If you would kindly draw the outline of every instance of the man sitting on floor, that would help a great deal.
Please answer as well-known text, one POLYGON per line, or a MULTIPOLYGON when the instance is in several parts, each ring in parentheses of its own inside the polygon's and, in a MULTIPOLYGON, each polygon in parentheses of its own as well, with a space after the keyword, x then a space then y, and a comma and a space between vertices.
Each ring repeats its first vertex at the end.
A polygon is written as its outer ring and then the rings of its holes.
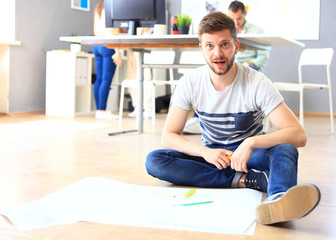
POLYGON ((172 107, 170 108, 162 134, 162 144, 165 149, 156 150, 148 154, 146 162, 146 167, 149 174, 160 179, 176 184, 201 187, 234 188, 250 188, 259 190, 267 193, 266 201, 257 207, 256 211, 257 219, 261 224, 271 224, 295 219, 305 216, 316 207, 320 199, 320 190, 313 184, 297 185, 298 147, 305 146, 307 137, 304 130, 294 115, 284 103, 281 95, 265 75, 250 68, 234 61, 239 48, 239 42, 237 38, 237 30, 233 20, 221 12, 212 12, 205 16, 200 23, 199 30, 200 49, 206 61, 207 65, 191 71, 182 78, 174 94, 172 107), (202 138, 203 144, 197 144, 186 139, 181 134, 191 108, 198 114, 202 131, 202 138), (273 126, 277 128, 275 132, 264 134, 263 129, 263 122, 264 114, 268 116, 273 126))

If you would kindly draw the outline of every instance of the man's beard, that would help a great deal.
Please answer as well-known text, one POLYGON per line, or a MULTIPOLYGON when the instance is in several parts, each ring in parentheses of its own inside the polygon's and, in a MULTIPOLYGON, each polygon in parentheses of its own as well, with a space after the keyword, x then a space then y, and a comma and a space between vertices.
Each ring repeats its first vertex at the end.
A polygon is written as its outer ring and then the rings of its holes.
POLYGON ((227 66, 225 70, 223 71, 225 72, 219 71, 218 72, 212 64, 214 63, 207 61, 207 63, 208 65, 213 72, 218 75, 224 75, 230 70, 233 65, 235 58, 234 56, 231 60, 231 61, 228 62, 227 60, 226 63, 227 61, 227 66))

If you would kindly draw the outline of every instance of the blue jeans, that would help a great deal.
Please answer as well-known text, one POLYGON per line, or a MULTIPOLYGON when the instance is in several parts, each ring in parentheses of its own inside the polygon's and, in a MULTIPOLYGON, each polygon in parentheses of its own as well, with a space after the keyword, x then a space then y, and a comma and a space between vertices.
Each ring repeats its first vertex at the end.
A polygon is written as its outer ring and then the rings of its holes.
MULTIPOLYGON (((184 185, 200 187, 230 188, 236 175, 240 176, 242 172, 237 172, 229 167, 225 169, 220 170, 200 157, 190 156, 171 149, 159 149, 149 153, 146 160, 146 169, 149 174, 157 178, 179 185, 184 185)), ((254 149, 252 155, 247 164, 248 169, 256 169, 264 171, 270 171, 269 182, 268 186, 267 197, 280 192, 285 192, 293 186, 297 185, 297 166, 298 152, 295 146, 288 144, 282 144, 266 149, 254 149)), ((212 148, 224 148, 233 151, 239 146, 239 143, 225 146, 215 145, 206 146, 212 148)))
POLYGON ((95 56, 96 68, 96 80, 94 84, 94 96, 97 110, 106 110, 107 101, 111 83, 115 72, 116 66, 112 59, 112 55, 116 52, 112 49, 109 49, 103 46, 94 46, 93 51, 95 56))

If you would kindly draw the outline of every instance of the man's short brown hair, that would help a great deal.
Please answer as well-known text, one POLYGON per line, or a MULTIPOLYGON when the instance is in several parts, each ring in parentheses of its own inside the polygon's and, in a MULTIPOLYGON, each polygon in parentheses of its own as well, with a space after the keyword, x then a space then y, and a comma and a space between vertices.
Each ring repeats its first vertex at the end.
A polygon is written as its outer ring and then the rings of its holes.
POLYGON ((245 6, 242 2, 238 1, 232 1, 234 2, 230 2, 232 3, 230 4, 228 9, 232 11, 234 13, 238 12, 240 9, 243 15, 247 14, 246 13, 245 6))
POLYGON ((234 21, 229 17, 223 13, 219 11, 215 11, 210 13, 205 16, 204 16, 199 25, 198 32, 200 42, 201 40, 201 36, 205 33, 211 34, 212 33, 228 29, 229 30, 230 30, 231 35, 236 42, 237 38, 237 30, 234 21))

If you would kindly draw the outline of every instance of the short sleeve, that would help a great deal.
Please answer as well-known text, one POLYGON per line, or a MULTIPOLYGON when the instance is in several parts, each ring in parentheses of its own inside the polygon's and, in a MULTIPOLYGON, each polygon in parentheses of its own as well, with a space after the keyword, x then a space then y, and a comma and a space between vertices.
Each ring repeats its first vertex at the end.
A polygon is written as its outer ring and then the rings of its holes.
POLYGON ((259 82, 259 83, 256 90, 257 95, 256 96, 258 105, 265 114, 266 115, 267 115, 273 111, 276 107, 280 105, 283 101, 284 100, 279 91, 275 86, 267 77, 263 77, 259 82))
POLYGON ((187 76, 185 75, 180 79, 179 83, 176 88, 173 95, 173 101, 172 99, 173 104, 181 108, 186 110, 190 110, 192 106, 191 99, 191 85, 189 80, 187 76))

